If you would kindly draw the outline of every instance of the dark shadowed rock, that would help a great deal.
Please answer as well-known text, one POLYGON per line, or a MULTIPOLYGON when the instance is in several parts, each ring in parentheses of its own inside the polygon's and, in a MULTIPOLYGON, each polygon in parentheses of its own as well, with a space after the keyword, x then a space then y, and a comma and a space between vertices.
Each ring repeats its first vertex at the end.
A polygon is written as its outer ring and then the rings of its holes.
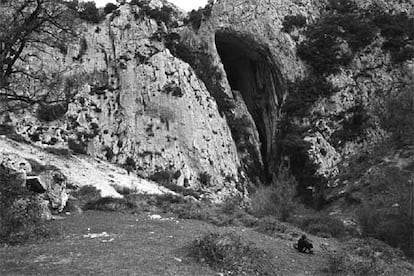
POLYGON ((26 181, 26 185, 29 190, 38 193, 42 193, 46 192, 47 188, 40 180, 38 177, 28 177, 26 181))

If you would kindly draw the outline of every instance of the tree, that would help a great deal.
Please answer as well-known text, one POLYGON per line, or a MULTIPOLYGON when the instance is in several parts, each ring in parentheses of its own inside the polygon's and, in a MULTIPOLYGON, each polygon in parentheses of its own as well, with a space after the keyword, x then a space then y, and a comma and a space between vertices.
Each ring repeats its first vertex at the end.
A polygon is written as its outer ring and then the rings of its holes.
POLYGON ((53 91, 57 91, 64 69, 58 69, 50 71, 51 66, 45 61, 46 57, 54 58, 51 49, 58 49, 63 53, 67 52, 66 46, 71 38, 75 37, 73 15, 63 0, 0 0, 0 100, 6 107, 1 113, 17 106, 24 108, 31 105, 55 103, 61 101, 61 95, 57 96, 53 91))
POLYGON ((79 17, 84 20, 88 22, 96 24, 100 22, 103 18, 100 14, 99 10, 96 6, 95 2, 93 1, 87 1, 89 2, 85 2, 78 4, 78 9, 79 17))
POLYGON ((104 14, 108 14, 113 12, 114 10, 118 9, 118 6, 112 3, 107 3, 104 8, 104 14))

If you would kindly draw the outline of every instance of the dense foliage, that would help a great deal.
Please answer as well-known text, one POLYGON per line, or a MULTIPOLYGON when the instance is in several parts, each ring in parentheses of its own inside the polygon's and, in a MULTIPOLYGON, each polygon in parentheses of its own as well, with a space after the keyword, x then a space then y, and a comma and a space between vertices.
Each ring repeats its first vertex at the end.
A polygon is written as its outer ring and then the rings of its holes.
POLYGON ((203 20, 207 19, 211 16, 213 5, 213 1, 209 1, 207 5, 203 8, 199 8, 198 10, 192 10, 184 21, 185 24, 191 24, 192 28, 197 31, 200 27, 203 20))
POLYGON ((98 23, 102 20, 102 16, 101 16, 99 11, 94 1, 83 2, 82 5, 78 8, 79 16, 80 18, 88 22, 97 24, 98 23))
MULTIPOLYGON (((319 75, 323 76, 338 72, 339 68, 348 66, 357 52, 361 50, 373 42, 379 33, 385 38, 382 49, 390 53, 392 58, 395 63, 403 62, 414 57, 414 19, 403 13, 392 14, 385 12, 375 5, 370 6, 367 10, 362 10, 351 0, 331 0, 325 11, 320 18, 306 28, 304 34, 306 38, 298 47, 298 56, 308 63, 313 70, 315 75, 319 75)), ((297 22, 290 17, 286 17, 284 24, 288 27, 295 24, 302 25, 301 21, 297 22)))
POLYGON ((362 49, 371 43, 375 37, 377 30, 372 21, 354 8, 353 5, 347 6, 350 1, 337 1, 335 5, 331 6, 327 13, 325 14, 313 24, 309 25, 304 34, 307 38, 298 47, 298 55, 310 65, 314 71, 314 74, 322 76, 333 73, 337 73, 340 67, 347 66, 354 56, 356 52, 362 49), (343 3, 344 7, 338 3, 343 3))
POLYGON ((158 22, 163 22, 168 26, 175 27, 177 23, 175 21, 173 16, 175 11, 172 7, 165 5, 163 5, 161 9, 157 8, 153 8, 149 5, 149 1, 143 0, 133 0, 128 4, 138 6, 140 9, 140 15, 145 15, 156 20, 158 22))
POLYGON ((306 26, 307 20, 306 22, 306 17, 305 17, 302 15, 288 15, 290 16, 285 16, 283 23, 283 29, 284 31, 289 33, 290 32, 296 27, 296 28, 300 28, 306 26))
POLYGON ((104 14, 108 14, 113 12, 114 11, 118 9, 118 6, 112 3, 107 3, 104 8, 104 14))
POLYGON ((378 12, 373 19, 374 24, 380 28, 381 34, 385 39, 382 47, 385 51, 389 51, 394 62, 396 63, 400 63, 410 59, 414 58, 414 18, 410 18, 407 14, 403 13, 397 14, 390 14, 382 12, 378 12))

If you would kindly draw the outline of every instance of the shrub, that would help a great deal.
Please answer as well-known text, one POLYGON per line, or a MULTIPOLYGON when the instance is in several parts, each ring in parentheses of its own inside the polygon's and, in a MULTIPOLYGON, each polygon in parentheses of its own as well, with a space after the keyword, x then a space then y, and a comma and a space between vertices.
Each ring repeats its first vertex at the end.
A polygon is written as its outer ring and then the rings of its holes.
POLYGON ((258 248, 252 243, 244 240, 236 234, 232 233, 226 233, 222 234, 216 233, 210 233, 194 241, 191 246, 191 255, 193 256, 199 261, 205 262, 211 266, 222 271, 226 271, 230 275, 274 275, 271 259, 265 251, 258 248))
POLYGON ((113 12, 113 11, 118 9, 118 6, 112 3, 107 3, 104 8, 104 13, 105 15, 113 12))
POLYGON ((128 174, 132 171, 136 169, 136 163, 134 159, 132 157, 128 156, 125 160, 124 165, 123 163, 123 167, 127 170, 128 174))
POLYGON ((414 32, 413 28, 414 24, 414 18, 410 18, 406 13, 392 14, 381 12, 377 12, 374 16, 373 20, 380 30, 382 36, 386 39, 382 47, 385 50, 390 52, 392 58, 395 63, 400 63, 410 59, 414 58, 414 32))
POLYGON ((305 231, 318 236, 325 237, 336 237, 338 238, 344 236, 346 232, 346 228, 343 222, 340 220, 331 216, 322 214, 318 214, 314 215, 298 218, 293 222, 305 231))
POLYGON ((322 269, 322 271, 328 273, 332 274, 332 275, 345 273, 347 269, 347 257, 344 253, 340 252, 332 252, 332 253, 328 255, 328 261, 326 267, 322 269))
POLYGON ((103 18, 100 14, 98 9, 94 1, 90 1, 86 2, 80 4, 82 5, 78 8, 79 17, 87 22, 96 24, 100 22, 103 18))
POLYGON ((195 198, 196 199, 200 199, 202 192, 196 191, 190 188, 183 187, 178 185, 171 182, 163 182, 165 183, 161 183, 161 185, 170 190, 174 192, 183 196, 190 196, 195 198))
POLYGON ((87 143, 81 139, 78 138, 78 139, 69 138, 67 142, 68 142, 68 146, 70 150, 71 150, 75 153, 80 154, 86 154, 87 152, 87 143))
POLYGON ((302 15, 295 15, 293 16, 286 16, 284 17, 283 26, 283 31, 287 32, 288 33, 292 31, 295 27, 300 28, 305 26, 306 24, 306 17, 305 17, 302 15))
POLYGON ((37 117, 38 119, 43 121, 48 122, 54 121, 64 116, 66 113, 68 109, 68 105, 65 103, 60 103, 56 104, 40 104, 37 110, 37 117))
POLYGON ((57 228, 48 224, 42 217, 42 211, 43 209, 41 199, 35 194, 24 187, 16 185, 14 178, 0 166, 0 242, 8 243, 12 245, 24 243, 32 240, 36 240, 40 238, 47 238, 58 234, 59 232, 57 228))
POLYGON ((112 161, 112 160, 115 155, 111 147, 109 146, 105 146, 103 150, 104 153, 105 151, 105 156, 106 160, 111 161, 112 161))
MULTIPOLYGON (((298 55, 312 67, 315 74, 323 76, 329 74, 338 72, 340 67, 347 66, 357 51, 364 48, 374 40, 377 30, 375 24, 368 18, 355 11, 354 5, 341 3, 342 1, 331 1, 332 6, 328 6, 327 13, 305 30, 306 39, 298 47, 298 55), (333 5, 336 2, 337 6, 333 5)), ((344 1, 348 2, 354 1, 344 1)))
POLYGON ((409 172, 393 166, 385 165, 373 169, 364 181, 368 189, 364 191, 365 200, 358 211, 360 224, 363 235, 382 240, 390 245, 401 249, 409 256, 413 256, 414 244, 414 236, 412 230, 414 227, 414 217, 413 213, 414 207, 414 187, 409 172))
POLYGON ((342 127, 338 130, 333 133, 330 139, 332 143, 335 147, 338 147, 346 142, 358 140, 359 138, 363 136, 366 130, 367 129, 373 126, 372 120, 366 109, 361 105, 355 105, 337 116, 342 119, 342 127))
POLYGON ((407 275, 411 273, 413 268, 406 263, 396 260, 401 260, 401 256, 397 251, 382 243, 373 239, 353 239, 346 242, 341 250, 337 252, 329 252, 327 266, 322 269, 322 271, 335 275, 407 275))
POLYGON ((88 48, 88 47, 87 43, 86 38, 83 37, 80 41, 80 46, 79 51, 77 56, 72 59, 75 61, 81 61, 82 58, 85 54, 88 48))
POLYGON ((158 183, 159 184, 164 186, 168 186, 170 184, 176 179, 180 176, 179 171, 163 170, 162 171, 158 171, 148 177, 148 179, 158 183))
POLYGON ((70 156, 70 150, 66 148, 56 147, 45 147, 44 150, 50 153, 61 156, 66 157, 70 156))
POLYGON ((82 205, 86 203, 86 202, 90 202, 98 200, 100 197, 101 199, 101 194, 99 190, 95 187, 90 185, 80 187, 78 190, 71 192, 72 196, 73 196, 80 201, 82 205))
POLYGON ((357 257, 345 252, 333 252, 328 255, 328 259, 327 266, 322 269, 322 271, 331 275, 358 275, 362 276, 369 275, 382 275, 385 271, 385 263, 379 262, 374 258, 370 257, 364 258, 357 257))
POLYGON ((83 208, 85 210, 90 210, 109 211, 124 211, 131 210, 136 208, 136 205, 131 201, 127 199, 123 198, 119 198, 103 197, 105 198, 100 198, 96 200, 90 201, 85 204, 83 208))
POLYGON ((412 218, 405 215, 389 214, 384 210, 379 210, 374 206, 364 205, 359 211, 359 220, 363 235, 376 238, 385 242, 394 247, 399 248, 409 257, 413 257, 414 247, 414 237, 413 233, 414 225, 412 218))
POLYGON ((142 14, 149 16, 149 17, 154 19, 158 22, 163 22, 168 26, 175 26, 173 17, 174 11, 172 7, 164 5, 161 9, 157 8, 151 8, 148 1, 137 0, 133 0, 128 4, 138 6, 140 9, 142 14))
MULTIPOLYGON (((154 206, 166 213, 174 213, 178 218, 199 220, 207 222, 217 226, 238 226, 253 227, 257 226, 257 219, 245 212, 242 208, 238 207, 231 208, 233 211, 226 207, 226 204, 220 206, 215 206, 208 202, 197 201, 190 198, 185 198, 179 195, 169 194, 162 195, 153 196, 146 201, 148 206, 154 206)), ((142 198, 142 195, 132 195, 132 199, 137 197, 142 198)))
POLYGON ((295 211, 296 206, 293 200, 297 184, 295 179, 288 170, 290 169, 281 165, 278 167, 277 177, 270 186, 262 186, 258 188, 251 198, 251 210, 252 214, 258 217, 273 216, 283 221, 287 221, 295 211))
POLYGON ((198 180, 204 188, 205 187, 209 187, 211 184, 211 179, 212 179, 211 175, 210 175, 206 172, 200 172, 198 176, 198 180))
POLYGON ((192 28, 197 31, 200 28, 202 21, 210 17, 212 12, 213 2, 208 1, 210 2, 203 8, 199 8, 196 12, 196 10, 192 10, 189 14, 184 20, 185 25, 186 24, 191 24, 192 28))
POLYGON ((288 83, 288 90, 289 92, 282 110, 290 116, 307 116, 309 110, 315 102, 321 98, 329 97, 334 94, 337 90, 324 78, 317 77, 313 76, 310 76, 304 79, 300 80, 293 83, 288 83))
POLYGON ((168 95, 170 95, 170 94, 175 97, 182 97, 184 94, 182 90, 178 85, 170 83, 171 84, 167 84, 163 87, 162 92, 168 95))

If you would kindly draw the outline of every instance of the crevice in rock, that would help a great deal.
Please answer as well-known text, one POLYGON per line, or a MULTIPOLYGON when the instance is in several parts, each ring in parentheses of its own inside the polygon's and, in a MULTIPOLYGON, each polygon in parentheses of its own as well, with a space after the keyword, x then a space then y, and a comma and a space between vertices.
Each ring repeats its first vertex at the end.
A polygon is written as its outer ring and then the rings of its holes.
POLYGON ((225 31, 216 33, 215 41, 217 50, 223 63, 229 84, 236 102, 236 108, 227 117, 234 136, 242 132, 244 137, 234 137, 239 151, 245 152, 241 157, 243 164, 251 179, 259 177, 262 182, 269 183, 272 178, 272 167, 275 151, 275 142, 280 114, 280 108, 285 90, 283 79, 278 66, 272 57, 268 48, 256 42, 252 38, 235 33, 225 31), (244 102, 246 109, 240 108, 244 102))

